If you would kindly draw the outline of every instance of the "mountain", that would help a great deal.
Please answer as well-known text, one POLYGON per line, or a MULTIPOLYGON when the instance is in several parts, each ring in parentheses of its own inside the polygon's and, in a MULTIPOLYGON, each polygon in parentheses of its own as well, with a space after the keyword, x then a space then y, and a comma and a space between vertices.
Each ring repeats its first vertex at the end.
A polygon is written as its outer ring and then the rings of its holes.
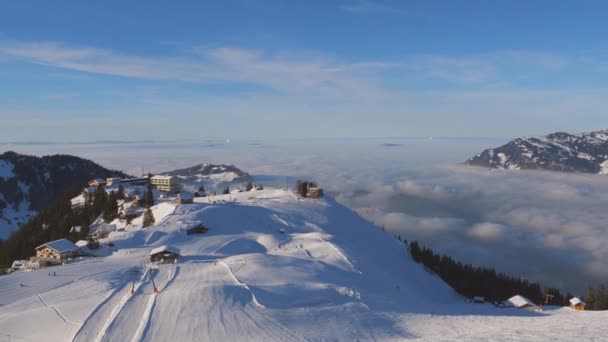
POLYGON ((202 184, 208 192, 216 190, 220 190, 228 186, 238 186, 253 180, 251 176, 247 173, 232 165, 204 163, 187 168, 161 173, 164 175, 176 176, 180 178, 183 185, 187 190, 196 191, 202 184))
POLYGON ((14 152, 6 152, 0 155, 0 239, 4 239, 21 224, 49 205, 63 193, 76 187, 81 187, 93 178, 120 177, 125 177, 125 173, 107 169, 89 160, 69 155, 55 155, 39 157, 19 154, 14 152))
POLYGON ((579 312, 567 308, 547 307, 544 312, 496 307, 490 304, 469 304, 431 272, 413 261, 406 246, 327 196, 317 200, 300 199, 288 190, 268 189, 195 199, 195 203, 180 205, 161 199, 151 209, 156 220, 153 226, 142 229, 142 216, 135 218, 130 225, 118 220, 111 223, 117 228, 101 241, 101 247, 90 252, 98 257, 81 257, 65 265, 26 272, 20 271, 0 278, 0 330, 4 336, 17 341, 309 341, 389 341, 416 339, 420 341, 486 340, 543 341, 589 340, 608 334, 607 312, 579 312), (180 253, 177 263, 153 264, 149 262, 150 254, 160 249, 180 253), (187 230, 202 224, 209 230, 203 234, 188 235, 187 230))
POLYGON ((497 169, 537 169, 567 172, 575 172, 599 174, 608 174, 608 129, 594 132, 579 134, 572 134, 560 132, 541 137, 524 137, 516 139, 500 147, 486 150, 465 162, 466 164, 497 169))

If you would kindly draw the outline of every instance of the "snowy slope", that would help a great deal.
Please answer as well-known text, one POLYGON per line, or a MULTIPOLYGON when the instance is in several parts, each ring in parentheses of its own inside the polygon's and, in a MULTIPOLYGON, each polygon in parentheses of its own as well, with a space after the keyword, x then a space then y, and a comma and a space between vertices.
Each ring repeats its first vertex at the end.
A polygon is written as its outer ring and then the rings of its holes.
POLYGON ((13 152, 0 153, 0 239, 5 239, 21 225, 33 217, 40 211, 46 208, 62 194, 75 186, 79 186, 94 178, 116 176, 125 177, 124 173, 107 169, 88 160, 68 155, 56 155, 39 157, 24 155, 13 152))
POLYGON ((608 174, 608 129, 594 132, 579 134, 572 134, 560 132, 541 137, 524 137, 516 139, 500 147, 486 150, 466 162, 466 164, 497 169, 539 169, 572 172, 581 172, 599 174, 608 174))
POLYGON ((208 193, 215 191, 221 192, 221 190, 227 186, 232 187, 238 187, 252 180, 251 176, 247 173, 232 165, 202 163, 191 167, 163 173, 163 175, 168 175, 180 177, 183 186, 186 190, 197 191, 202 184, 208 193))
POLYGON ((329 198, 318 200, 300 200, 289 192, 281 190, 258 191, 196 199, 193 205, 158 204, 153 209, 157 225, 141 230, 141 218, 136 219, 122 232, 112 232, 108 239, 115 243, 108 256, 84 260, 68 265, 0 277, 0 334, 31 341, 204 341, 397 340, 405 338, 419 338, 430 341, 459 339, 486 341, 490 335, 496 340, 552 340, 604 336, 608 329, 604 323, 608 315, 561 309, 540 313, 496 308, 492 306, 468 304, 441 281, 412 260, 402 244, 329 198), (180 249, 182 255, 178 263, 156 266, 146 263, 150 250, 163 245, 170 245, 180 249), (210 230, 205 235, 185 235, 185 229, 202 222, 210 230))

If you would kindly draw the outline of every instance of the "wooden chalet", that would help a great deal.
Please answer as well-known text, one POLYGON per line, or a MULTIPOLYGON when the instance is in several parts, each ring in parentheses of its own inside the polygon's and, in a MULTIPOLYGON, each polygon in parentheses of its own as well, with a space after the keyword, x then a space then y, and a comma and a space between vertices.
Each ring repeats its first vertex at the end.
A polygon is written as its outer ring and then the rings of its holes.
POLYGON ((167 263, 175 263, 180 256, 180 250, 171 246, 166 245, 153 249, 150 253, 150 262, 167 263))
POLYGON ((42 261, 49 263, 63 263, 68 259, 73 257, 77 255, 79 248, 72 242, 66 239, 61 239, 59 240, 51 241, 36 248, 36 259, 42 261))

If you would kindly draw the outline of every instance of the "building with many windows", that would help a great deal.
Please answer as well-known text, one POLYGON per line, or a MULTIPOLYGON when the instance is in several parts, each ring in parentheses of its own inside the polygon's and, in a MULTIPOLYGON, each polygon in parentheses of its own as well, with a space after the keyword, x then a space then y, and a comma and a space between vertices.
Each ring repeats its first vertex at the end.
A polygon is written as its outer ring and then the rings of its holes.
POLYGON ((180 180, 178 177, 172 176, 166 176, 158 175, 150 178, 151 185, 152 185, 161 191, 171 193, 179 193, 181 189, 180 180))

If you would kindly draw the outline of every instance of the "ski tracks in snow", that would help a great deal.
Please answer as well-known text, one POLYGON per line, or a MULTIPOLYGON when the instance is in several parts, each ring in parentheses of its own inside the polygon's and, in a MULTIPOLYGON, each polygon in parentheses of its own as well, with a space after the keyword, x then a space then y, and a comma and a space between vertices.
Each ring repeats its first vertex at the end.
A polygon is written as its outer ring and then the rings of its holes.
MULTIPOLYGON (((156 299, 158 294, 153 294, 155 295, 150 296, 147 303, 142 320, 141 320, 136 332, 130 342, 137 342, 142 341, 148 330, 151 323, 151 319, 154 308, 156 304, 156 299)), ((179 266, 175 265, 175 266, 170 272, 166 280, 162 285, 157 288, 159 293, 172 283, 176 276, 179 271, 179 266)))

